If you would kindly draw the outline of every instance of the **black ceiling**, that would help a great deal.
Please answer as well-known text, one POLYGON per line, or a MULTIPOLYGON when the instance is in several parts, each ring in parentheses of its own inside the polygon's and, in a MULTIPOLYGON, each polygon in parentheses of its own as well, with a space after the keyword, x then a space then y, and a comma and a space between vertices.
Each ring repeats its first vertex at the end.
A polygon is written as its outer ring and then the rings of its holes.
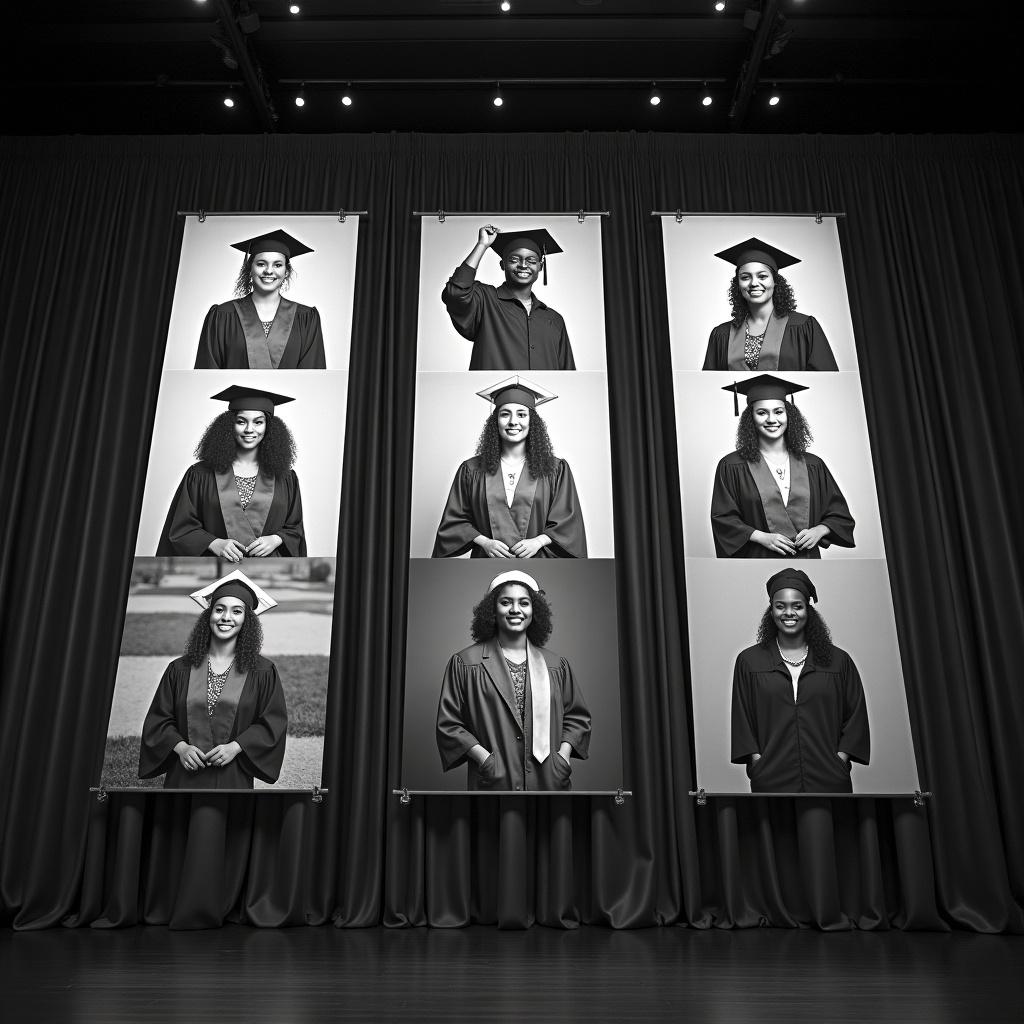
POLYGON ((298 0, 300 15, 289 14, 290 0, 38 0, 32 13, 5 11, 5 134, 450 131, 658 130, 692 132, 960 132, 1020 130, 1011 81, 1021 43, 1013 3, 948 5, 920 0, 727 0, 723 13, 714 11, 714 0, 511 0, 512 12, 500 14, 497 0, 298 0), (657 109, 647 102, 654 82, 664 98, 657 109), (350 81, 354 103, 344 108, 339 99, 350 81), (490 101, 499 82, 505 103, 499 110, 490 101), (709 108, 699 102, 705 87, 715 100, 709 108), (299 110, 293 100, 301 87, 307 103, 299 110), (781 97, 775 108, 767 104, 773 90, 781 97), (222 104, 228 93, 236 100, 232 110, 222 104))

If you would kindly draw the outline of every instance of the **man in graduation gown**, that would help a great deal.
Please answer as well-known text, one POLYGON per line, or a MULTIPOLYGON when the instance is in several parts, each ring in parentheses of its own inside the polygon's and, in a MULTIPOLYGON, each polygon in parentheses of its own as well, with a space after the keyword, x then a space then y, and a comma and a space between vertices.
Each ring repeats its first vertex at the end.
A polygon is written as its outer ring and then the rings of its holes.
POLYGON ((165 788, 211 789, 252 789, 254 777, 271 784, 277 780, 283 762, 287 729, 287 713, 283 687, 275 664, 260 656, 255 669, 244 674, 232 668, 211 717, 207 710, 207 667, 205 661, 196 669, 183 657, 173 660, 164 671, 144 722, 141 742, 139 778, 150 778, 166 773, 165 788), (173 748, 183 740, 207 751, 220 744, 237 741, 242 752, 223 768, 209 765, 197 772, 187 772, 173 748))
POLYGON ((301 497, 297 475, 293 470, 273 476, 260 472, 253 495, 246 509, 242 510, 232 472, 219 473, 205 463, 196 463, 186 471, 172 499, 156 552, 158 556, 183 556, 212 555, 208 545, 217 538, 231 538, 245 548, 261 536, 279 535, 283 542, 272 555, 287 557, 304 557, 307 552, 304 533, 301 497))
POLYGON ((748 763, 755 754, 762 755, 747 767, 752 792, 771 793, 803 792, 848 793, 853 791, 850 765, 837 755, 840 750, 852 761, 867 765, 870 754, 870 737, 865 695, 857 667, 848 653, 833 645, 831 662, 817 665, 809 652, 799 677, 798 696, 794 699, 792 678, 775 643, 767 647, 757 645, 741 652, 735 662, 732 696, 731 735, 731 762, 748 763))
POLYGON ((533 294, 533 287, 542 270, 546 274, 546 256, 563 251, 545 229, 503 233, 491 224, 480 228, 477 244, 447 282, 441 296, 457 333, 474 344, 469 369, 523 370, 528 369, 575 370, 575 363, 563 317, 533 294), (497 287, 476 281, 477 270, 484 254, 492 246, 499 255, 506 282, 497 287))

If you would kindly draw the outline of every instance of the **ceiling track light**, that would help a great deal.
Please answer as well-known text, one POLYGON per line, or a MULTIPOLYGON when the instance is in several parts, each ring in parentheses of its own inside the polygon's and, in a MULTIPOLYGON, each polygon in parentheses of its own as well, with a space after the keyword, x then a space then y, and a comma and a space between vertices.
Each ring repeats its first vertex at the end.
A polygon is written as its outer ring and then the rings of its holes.
POLYGON ((773 83, 771 92, 769 96, 768 103, 769 107, 775 107, 779 105, 780 101, 780 96, 778 92, 776 83, 773 83))
POLYGON ((502 13, 509 13, 511 10, 511 4, 510 0, 502 0, 499 4, 499 11, 502 13))
POLYGON ((655 83, 652 83, 651 91, 648 98, 650 105, 655 106, 655 107, 660 105, 662 101, 662 96, 655 83))
POLYGON ((301 7, 297 4, 292 4, 289 6, 289 10, 292 15, 297 15, 301 13, 301 7))
POLYGON ((701 94, 701 104, 705 107, 710 107, 714 101, 705 81, 703 86, 703 90, 701 94))
POLYGON ((306 102, 304 87, 304 82, 294 97, 294 102, 296 107, 301 108, 305 106, 306 102))
POLYGON ((346 107, 351 107, 353 104, 353 100, 351 83, 347 83, 346 89, 342 94, 340 100, 341 104, 346 107))
POLYGON ((223 105, 227 108, 235 108, 235 101, 231 94, 229 93, 223 97, 223 105))
POLYGON ((714 10, 719 13, 725 12, 726 5, 725 0, 718 0, 714 5, 714 10))
POLYGON ((501 107, 505 104, 501 90, 500 83, 497 83, 496 90, 492 98, 492 104, 496 107, 501 107))

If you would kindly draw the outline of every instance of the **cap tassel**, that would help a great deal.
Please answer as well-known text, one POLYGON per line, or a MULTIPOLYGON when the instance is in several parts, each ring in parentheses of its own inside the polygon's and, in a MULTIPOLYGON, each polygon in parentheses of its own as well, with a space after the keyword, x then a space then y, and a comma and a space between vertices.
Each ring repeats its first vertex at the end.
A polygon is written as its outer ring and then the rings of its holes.
POLYGON ((548 282, 546 256, 546 249, 543 245, 541 248, 542 274, 543 274, 542 278, 544 286, 547 286, 548 282))
POLYGON ((732 387, 734 402, 734 416, 737 417, 740 415, 738 403, 738 394, 736 382, 734 380, 733 389, 732 387))

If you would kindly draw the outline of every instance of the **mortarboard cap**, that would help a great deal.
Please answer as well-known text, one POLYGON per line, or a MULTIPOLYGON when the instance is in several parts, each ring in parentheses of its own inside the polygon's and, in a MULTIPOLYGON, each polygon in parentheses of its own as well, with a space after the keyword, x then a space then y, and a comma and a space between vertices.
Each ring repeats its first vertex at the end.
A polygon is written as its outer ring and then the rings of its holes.
POLYGON ((788 567, 772 575, 766 583, 766 588, 770 601, 779 590, 790 588, 794 589, 803 594, 806 599, 811 602, 816 602, 818 598, 814 584, 803 570, 788 567))
POLYGON ((761 374, 722 388, 723 391, 732 392, 734 397, 734 415, 739 415, 738 394, 744 394, 748 407, 759 400, 786 400, 787 396, 792 396, 804 390, 808 390, 807 386, 797 384, 769 374, 761 374))
POLYGON ((262 252, 279 252, 287 258, 293 258, 315 251, 282 229, 273 231, 235 243, 230 246, 244 253, 246 257, 262 252))
POLYGON ((549 390, 517 374, 477 392, 480 397, 493 404, 495 408, 508 403, 517 403, 532 409, 546 402, 556 399, 558 396, 549 390))
POLYGON ((276 606, 277 602, 265 591, 240 570, 236 570, 189 595, 203 610, 207 609, 221 596, 232 596, 243 600, 257 616, 276 606))
POLYGON ((229 411, 254 410, 273 415, 276 407, 295 400, 291 397, 244 386, 232 385, 210 398, 216 400, 227 401, 229 411))
POLYGON ((742 242, 716 253, 715 256, 729 263, 738 269, 745 264, 753 262, 762 263, 777 271, 799 263, 800 259, 753 236, 742 242))
MULTIPOLYGON (((535 252, 542 258, 560 253, 564 251, 545 228, 505 232, 498 232, 490 247, 504 260, 506 252, 516 249, 528 249, 535 252)), ((547 285, 547 268, 544 260, 544 284, 547 285)))
POLYGON ((540 592, 541 588, 535 579, 528 574, 520 570, 511 570, 499 574, 493 578, 488 587, 487 591, 488 595, 501 585, 508 583, 520 583, 525 585, 536 592, 540 592))

